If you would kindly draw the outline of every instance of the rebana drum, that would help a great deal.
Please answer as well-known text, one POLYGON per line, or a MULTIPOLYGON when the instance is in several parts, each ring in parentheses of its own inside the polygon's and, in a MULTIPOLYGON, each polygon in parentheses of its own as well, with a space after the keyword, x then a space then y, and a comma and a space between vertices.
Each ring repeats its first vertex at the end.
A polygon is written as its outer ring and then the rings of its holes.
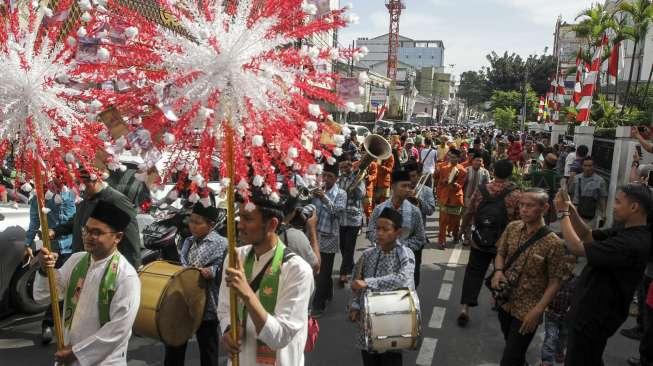
POLYGON ((367 350, 380 353, 388 351, 405 349, 414 350, 418 348, 421 340, 421 321, 419 301, 415 291, 407 289, 394 290, 396 291, 375 292, 367 291, 363 297, 363 328, 367 350))

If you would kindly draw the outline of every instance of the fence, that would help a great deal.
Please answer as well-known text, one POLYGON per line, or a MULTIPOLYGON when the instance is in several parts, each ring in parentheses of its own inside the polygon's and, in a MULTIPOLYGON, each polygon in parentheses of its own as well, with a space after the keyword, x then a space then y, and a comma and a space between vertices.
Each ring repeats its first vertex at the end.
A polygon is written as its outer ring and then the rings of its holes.
POLYGON ((611 139, 597 138, 595 137, 593 142, 591 155, 594 162, 594 170, 601 176, 609 181, 612 168, 614 151, 615 140, 611 139))

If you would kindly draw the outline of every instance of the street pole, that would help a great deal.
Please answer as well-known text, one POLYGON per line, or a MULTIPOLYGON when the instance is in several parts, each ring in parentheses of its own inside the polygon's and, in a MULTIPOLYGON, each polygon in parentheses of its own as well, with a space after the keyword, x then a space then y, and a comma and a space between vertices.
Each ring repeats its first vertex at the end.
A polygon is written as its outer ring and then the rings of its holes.
POLYGON ((528 75, 527 68, 525 68, 524 79, 524 95, 522 113, 522 120, 521 127, 520 129, 523 134, 524 131, 527 113, 527 81, 528 75))

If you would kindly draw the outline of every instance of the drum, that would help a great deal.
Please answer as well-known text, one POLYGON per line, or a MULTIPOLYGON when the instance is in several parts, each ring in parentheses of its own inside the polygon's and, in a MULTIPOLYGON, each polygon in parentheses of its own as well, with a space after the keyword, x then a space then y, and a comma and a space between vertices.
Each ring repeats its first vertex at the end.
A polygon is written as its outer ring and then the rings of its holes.
POLYGON ((421 338, 421 321, 419 303, 416 292, 408 289, 401 289, 396 291, 378 292, 368 291, 364 294, 362 308, 364 312, 362 320, 365 343, 368 351, 381 353, 388 351, 405 349, 414 350, 418 348, 421 338))
POLYGON ((197 268, 187 268, 164 261, 154 261, 143 268, 139 273, 141 284, 141 300, 137 316, 134 325, 134 333, 143 336, 160 340, 164 343, 171 346, 180 346, 193 336, 202 322, 205 308, 207 283, 197 268))

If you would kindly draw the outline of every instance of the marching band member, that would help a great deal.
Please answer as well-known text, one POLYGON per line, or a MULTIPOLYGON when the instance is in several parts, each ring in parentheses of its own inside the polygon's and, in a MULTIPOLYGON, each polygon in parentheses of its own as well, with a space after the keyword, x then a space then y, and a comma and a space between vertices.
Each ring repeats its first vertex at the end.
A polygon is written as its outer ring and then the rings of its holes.
POLYGON ((424 174, 420 170, 418 164, 408 164, 405 168, 409 173, 411 184, 413 191, 413 196, 409 197, 408 200, 420 209, 422 216, 422 222, 426 231, 426 218, 434 213, 436 208, 436 204, 434 194, 432 188, 428 185, 428 181, 421 183, 423 184, 421 188, 416 186, 422 174, 424 174), (416 196, 418 192, 420 196, 416 196))
POLYGON ((377 174, 376 185, 374 193, 374 203, 378 205, 386 200, 390 197, 391 175, 393 171, 395 164, 395 159, 392 155, 387 159, 382 161, 378 166, 377 174))
MULTIPOLYGON (((415 289, 412 274, 415 270, 415 261, 414 254, 405 246, 397 243, 402 231, 402 214, 389 207, 385 207, 378 215, 375 230, 376 246, 363 252, 361 257, 356 264, 355 273, 356 279, 352 279, 351 289, 353 293, 349 309, 349 317, 351 321, 360 323, 361 317, 361 298, 364 291, 390 291, 405 288, 415 289)), ((388 366, 402 366, 402 352, 372 353, 365 349, 364 330, 359 326, 356 341, 356 345, 361 351, 364 366, 374 366, 379 365, 388 366)))
POLYGON ((362 202, 365 192, 365 184, 362 180, 355 186, 350 189, 357 177, 357 171, 352 171, 352 164, 351 157, 348 153, 343 153, 339 162, 340 174, 337 184, 347 194, 346 203, 346 209, 340 220, 340 249, 342 257, 340 272, 339 284, 342 288, 348 281, 348 277, 351 273, 354 266, 354 252, 356 244, 357 236, 362 224, 362 202))
POLYGON ((438 243, 441 249, 445 249, 446 245, 446 237, 448 232, 452 233, 455 242, 460 240, 459 226, 460 226, 461 215, 464 204, 464 197, 463 188, 466 176, 466 172, 464 167, 458 163, 461 154, 459 150, 452 148, 448 154, 448 163, 441 164, 438 170, 437 193, 438 202, 440 207, 439 228, 438 243))
POLYGON ((374 199, 374 191, 376 183, 379 165, 376 161, 372 161, 367 169, 367 173, 365 177, 366 187, 366 195, 363 201, 363 207, 365 215, 369 221, 370 217, 375 204, 374 199))
POLYGON ((419 284, 422 249, 426 243, 426 238, 420 210, 406 199, 413 194, 409 173, 404 170, 398 170, 392 173, 392 197, 376 207, 369 222, 367 236, 372 243, 376 243, 377 239, 376 235, 377 231, 376 227, 378 218, 383 210, 387 207, 392 208, 397 211, 402 215, 402 235, 398 242, 407 247, 413 251, 416 265, 414 273, 414 282, 417 287, 419 284))
POLYGON ((335 255, 339 251, 340 229, 340 218, 345 211, 347 202, 347 195, 345 191, 338 187, 336 183, 339 175, 339 169, 337 165, 331 165, 325 164, 322 176, 324 184, 324 190, 320 189, 313 192, 314 196, 313 203, 316 208, 316 212, 318 216, 317 228, 320 248, 321 268, 317 278, 316 291, 313 301, 313 310, 312 315, 315 317, 320 317, 326 308, 326 302, 332 298, 333 294, 333 284, 332 273, 335 255))
MULTIPOLYGON (((219 219, 219 210, 213 206, 204 207, 203 203, 198 203, 193 206, 188 225, 192 236, 188 237, 183 243, 180 250, 180 260, 182 266, 199 268, 203 278, 209 281, 206 299, 207 299, 202 322, 196 333, 197 341, 199 345, 201 366, 215 366, 219 365, 218 352, 219 342, 217 312, 218 294, 223 263, 227 247, 227 240, 218 234, 214 229, 219 219)), ((164 366, 180 365, 184 365, 185 355, 187 343, 176 347, 166 345, 164 366)))
MULTIPOLYGON (((132 218, 129 213, 106 201, 98 201, 82 229, 84 252, 74 253, 55 274, 58 293, 64 295, 64 347, 55 353, 55 360, 59 363, 69 365, 126 365, 128 344, 139 307, 141 291, 139 278, 134 268, 117 249, 132 218)), ((35 279, 34 292, 35 301, 49 301, 48 279, 40 272, 35 279)), ((43 248, 41 252, 41 271, 55 267, 56 255, 43 248)))
MULTIPOLYGON (((236 248, 238 254, 237 269, 224 266, 223 277, 220 287, 217 312, 222 332, 222 343, 229 354, 239 353, 240 365, 246 366, 265 365, 304 365, 304 352, 308 331, 308 315, 309 301, 313 288, 313 272, 309 264, 299 256, 289 251, 276 233, 283 220, 282 205, 254 193, 251 203, 241 205, 239 212, 240 220, 238 224, 239 239, 247 245, 236 248), (239 318, 246 326, 239 332, 240 340, 233 340, 230 331, 229 287, 235 289, 239 298, 239 318)), ((225 263, 229 263, 228 254, 225 263)))

